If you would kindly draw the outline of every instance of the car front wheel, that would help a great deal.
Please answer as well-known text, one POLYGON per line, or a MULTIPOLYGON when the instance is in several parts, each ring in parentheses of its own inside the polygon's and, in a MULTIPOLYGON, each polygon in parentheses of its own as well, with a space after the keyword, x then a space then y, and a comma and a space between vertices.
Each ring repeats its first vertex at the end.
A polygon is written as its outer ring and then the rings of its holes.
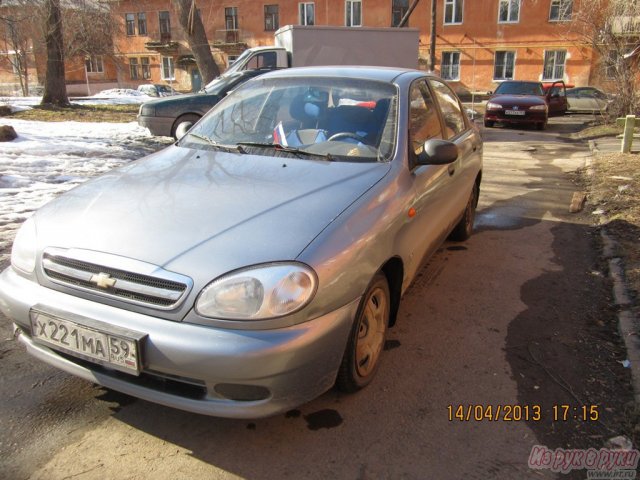
POLYGON ((349 393, 356 392, 371 382, 378 368, 380 357, 383 349, 390 312, 390 291, 386 277, 381 273, 376 273, 364 296, 350 334, 336 382, 337 387, 341 390, 349 393))
POLYGON ((494 121, 486 120, 484 120, 484 126, 487 128, 492 128, 494 125, 494 121))
POLYGON ((200 119, 200 116, 193 114, 187 114, 179 117, 174 124, 172 128, 172 132, 171 133, 174 138, 177 139, 177 133, 181 131, 184 133, 194 124, 200 119))

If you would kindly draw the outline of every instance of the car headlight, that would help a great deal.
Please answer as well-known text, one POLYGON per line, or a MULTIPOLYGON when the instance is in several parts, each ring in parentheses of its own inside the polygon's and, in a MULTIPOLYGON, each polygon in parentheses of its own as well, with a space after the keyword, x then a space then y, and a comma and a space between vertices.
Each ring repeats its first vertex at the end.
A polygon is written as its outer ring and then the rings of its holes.
POLYGON ((284 316, 299 310, 308 304, 314 296, 317 286, 317 278, 315 272, 308 266, 298 263, 273 263, 251 267, 226 274, 210 283, 201 291, 195 305, 196 314, 206 317, 233 320, 262 320, 284 316))
POLYGON ((31 273, 34 271, 36 262, 36 231, 34 219, 28 218, 19 229, 13 244, 11 255, 11 263, 14 268, 26 273, 31 273))
POLYGON ((498 110, 504 108, 499 104, 491 102, 488 102, 486 105, 486 109, 489 110, 498 110))
POLYGON ((545 111, 547 110, 547 106, 545 105, 537 105, 529 108, 529 110, 538 111, 545 111))

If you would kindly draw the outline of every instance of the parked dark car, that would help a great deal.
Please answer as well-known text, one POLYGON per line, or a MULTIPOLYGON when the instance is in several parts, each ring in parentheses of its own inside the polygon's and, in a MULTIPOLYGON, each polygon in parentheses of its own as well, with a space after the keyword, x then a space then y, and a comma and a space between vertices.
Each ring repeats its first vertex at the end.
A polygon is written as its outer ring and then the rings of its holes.
POLYGON ((483 141, 477 128, 466 116, 461 102, 444 80, 417 70, 365 67, 285 68, 249 81, 220 102, 174 145, 75 188, 34 213, 21 227, 13 245, 10 267, 0 274, 0 311, 14 322, 20 340, 35 357, 72 374, 126 394, 197 413, 238 418, 262 417, 286 411, 314 398, 336 385, 345 393, 360 390, 373 380, 384 353, 386 330, 396 322, 402 296, 427 260, 447 237, 463 241, 472 234, 482 175, 483 141))
POLYGON ((534 125, 540 130, 545 129, 549 116, 562 115, 567 111, 567 103, 564 82, 559 81, 549 84, 545 87, 541 82, 525 81, 506 81, 501 83, 487 102, 484 117, 484 127, 493 127, 495 123, 527 125, 534 125))
POLYGON ((148 128, 152 135, 177 137, 176 132, 182 123, 182 130, 187 129, 196 122, 232 90, 236 88, 251 78, 266 72, 268 70, 249 70, 236 72, 216 78, 206 86, 198 93, 175 96, 175 97, 155 99, 142 104, 137 118, 139 125, 148 128))
POLYGON ((611 102, 611 100, 607 94, 596 88, 587 86, 568 89, 566 93, 568 101, 568 111, 574 113, 584 112, 589 113, 606 113, 611 102))

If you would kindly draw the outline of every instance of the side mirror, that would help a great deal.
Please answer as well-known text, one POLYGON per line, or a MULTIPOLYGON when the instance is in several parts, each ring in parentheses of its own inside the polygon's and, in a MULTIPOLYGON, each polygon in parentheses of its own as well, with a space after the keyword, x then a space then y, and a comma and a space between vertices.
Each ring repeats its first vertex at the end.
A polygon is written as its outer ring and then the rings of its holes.
POLYGON ((487 95, 492 95, 493 93, 493 91, 487 91, 487 95))
POLYGON ((429 139, 424 144, 423 149, 424 150, 417 155, 417 165, 443 165, 453 163, 458 157, 458 147, 453 143, 445 140, 437 139, 429 139))

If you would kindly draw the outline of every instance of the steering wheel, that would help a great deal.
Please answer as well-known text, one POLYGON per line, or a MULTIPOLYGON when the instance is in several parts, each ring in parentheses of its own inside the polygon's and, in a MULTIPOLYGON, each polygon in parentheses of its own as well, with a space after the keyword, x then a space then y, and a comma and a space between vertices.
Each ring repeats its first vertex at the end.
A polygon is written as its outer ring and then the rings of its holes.
POLYGON ((357 141, 362 143, 366 143, 366 139, 362 136, 352 132, 340 132, 334 134, 326 140, 329 141, 335 141, 350 138, 357 140, 357 141))

